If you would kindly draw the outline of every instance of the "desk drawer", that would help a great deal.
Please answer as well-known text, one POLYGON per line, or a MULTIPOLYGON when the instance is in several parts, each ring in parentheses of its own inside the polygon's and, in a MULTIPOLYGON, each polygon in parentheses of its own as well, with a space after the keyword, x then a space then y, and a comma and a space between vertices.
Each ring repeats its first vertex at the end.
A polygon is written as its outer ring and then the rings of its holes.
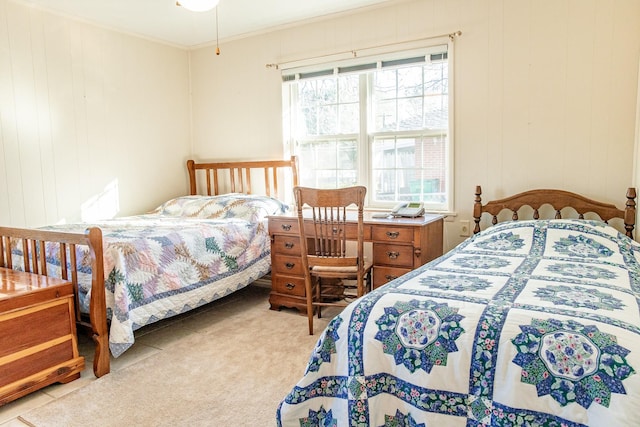
POLYGON ((373 258, 376 265, 381 264, 402 267, 413 267, 414 259, 414 254, 413 247, 408 245, 394 245, 375 243, 373 245, 373 258))
POLYGON ((373 274, 373 288, 375 289, 405 274, 411 271, 411 269, 405 268, 375 266, 373 274))
POLYGON ((272 268, 275 272, 287 275, 299 276, 303 276, 303 271, 301 258, 298 256, 288 256, 277 254, 272 259, 272 268))
POLYGON ((271 247, 272 252, 277 255, 287 255, 300 256, 301 253, 300 248, 300 241, 299 237, 295 236, 285 235, 275 235, 273 239, 273 243, 271 247))
POLYGON ((273 278, 272 283, 273 291, 283 294, 299 296, 300 297, 305 297, 305 283, 304 278, 278 275, 273 278))
POLYGON ((296 217, 270 217, 268 224, 268 230, 270 235, 281 234, 299 236, 299 226, 298 221, 296 217))
POLYGON ((407 227, 374 227, 372 231, 372 235, 373 241, 380 242, 393 242, 408 243, 413 241, 413 228, 407 227))

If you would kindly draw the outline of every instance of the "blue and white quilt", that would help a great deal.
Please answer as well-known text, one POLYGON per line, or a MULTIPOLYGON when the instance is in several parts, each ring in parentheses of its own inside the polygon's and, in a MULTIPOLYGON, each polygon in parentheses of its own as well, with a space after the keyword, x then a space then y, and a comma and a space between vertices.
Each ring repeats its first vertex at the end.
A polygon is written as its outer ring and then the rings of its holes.
POLYGON ((316 345, 302 378, 276 409, 278 426, 525 426, 640 426, 640 245, 602 222, 578 220, 552 220, 548 221, 520 221, 501 223, 475 236, 442 257, 383 286, 352 303, 330 322, 316 345))

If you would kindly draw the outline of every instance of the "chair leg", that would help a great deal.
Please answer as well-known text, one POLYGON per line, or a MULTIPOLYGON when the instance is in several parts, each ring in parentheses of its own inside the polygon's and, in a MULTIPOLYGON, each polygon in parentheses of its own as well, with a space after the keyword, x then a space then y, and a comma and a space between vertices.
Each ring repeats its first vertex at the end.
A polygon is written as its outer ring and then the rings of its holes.
MULTIPOLYGON (((316 298, 318 302, 322 302, 322 296, 321 298, 322 290, 322 282, 321 284, 322 279, 318 276, 316 286, 317 291, 316 298)), ((321 306, 319 305, 317 306, 318 312, 318 317, 320 320, 321 316, 321 306)))
POLYGON ((314 316, 313 307, 313 302, 312 304, 313 296, 313 292, 312 287, 310 281, 306 281, 305 286, 307 307, 307 311, 309 331, 309 335, 313 335, 313 314, 314 316))

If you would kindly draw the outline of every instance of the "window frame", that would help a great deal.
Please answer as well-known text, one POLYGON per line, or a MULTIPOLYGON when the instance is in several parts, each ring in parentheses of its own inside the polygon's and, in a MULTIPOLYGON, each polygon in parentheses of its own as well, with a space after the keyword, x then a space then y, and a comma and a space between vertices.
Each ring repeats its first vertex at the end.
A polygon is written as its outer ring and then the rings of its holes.
MULTIPOLYGON (((448 125, 445 136, 447 140, 444 156, 446 202, 441 204, 431 204, 425 202, 426 209, 431 212, 452 213, 454 204, 454 114, 454 70, 453 37, 434 39, 427 45, 410 49, 403 49, 396 46, 397 50, 354 59, 326 61, 326 57, 319 57, 316 64, 302 66, 296 63, 282 64, 283 86, 282 94, 283 118, 283 137, 285 156, 297 153, 296 141, 291 134, 297 119, 294 109, 297 102, 297 91, 290 89, 297 79, 291 77, 303 73, 310 73, 309 78, 321 70, 334 69, 334 75, 359 74, 360 123, 359 134, 336 134, 305 138, 305 141, 332 139, 357 139, 358 159, 356 170, 358 177, 358 185, 372 186, 372 149, 375 138, 387 136, 397 138, 408 136, 424 137, 430 134, 443 135, 440 130, 431 132, 429 129, 373 132, 374 122, 372 104, 373 100, 372 69, 357 70, 359 64, 387 61, 415 57, 417 52, 421 55, 428 55, 432 52, 446 52, 448 65, 448 125), (337 69, 349 67, 355 71, 338 73, 337 69), (361 107, 366 104, 366 108, 361 107)), ((372 192, 368 190, 365 205, 369 209, 386 209, 395 206, 396 201, 382 202, 373 202, 372 192)), ((314 77, 319 79, 324 74, 319 74, 314 77)), ((325 72, 324 76, 332 75, 325 72)))

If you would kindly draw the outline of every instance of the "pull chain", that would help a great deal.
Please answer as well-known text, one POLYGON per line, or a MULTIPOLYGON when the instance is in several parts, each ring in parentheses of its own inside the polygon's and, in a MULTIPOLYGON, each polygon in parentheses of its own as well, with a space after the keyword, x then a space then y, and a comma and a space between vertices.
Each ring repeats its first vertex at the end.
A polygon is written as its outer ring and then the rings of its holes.
POLYGON ((220 49, 218 44, 219 42, 219 38, 218 13, 218 7, 216 7, 216 55, 220 55, 220 49))

